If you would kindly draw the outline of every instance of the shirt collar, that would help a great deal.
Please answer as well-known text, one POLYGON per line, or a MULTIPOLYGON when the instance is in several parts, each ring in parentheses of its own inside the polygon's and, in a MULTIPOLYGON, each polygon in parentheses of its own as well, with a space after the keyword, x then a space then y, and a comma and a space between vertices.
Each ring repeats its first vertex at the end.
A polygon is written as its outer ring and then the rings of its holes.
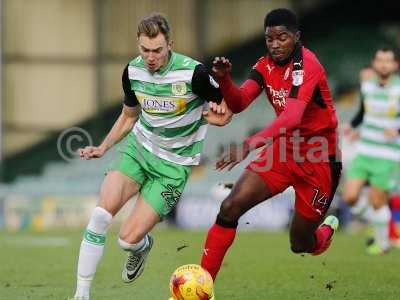
POLYGON ((169 60, 167 64, 162 67, 158 70, 155 72, 162 76, 170 70, 176 55, 175 54, 173 51, 170 51, 169 56, 169 60))

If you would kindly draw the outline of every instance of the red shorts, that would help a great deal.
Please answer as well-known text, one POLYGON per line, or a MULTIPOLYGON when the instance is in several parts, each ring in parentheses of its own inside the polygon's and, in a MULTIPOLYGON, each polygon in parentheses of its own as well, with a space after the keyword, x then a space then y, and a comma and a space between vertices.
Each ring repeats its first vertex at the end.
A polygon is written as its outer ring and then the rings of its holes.
POLYGON ((261 152, 256 160, 252 161, 246 168, 260 176, 274 195, 278 194, 286 190, 289 186, 293 186, 295 193, 295 207, 296 211, 306 218, 312 221, 320 221, 326 213, 331 203, 339 181, 341 172, 341 162, 336 162, 333 156, 328 160, 317 162, 311 162, 306 160, 303 162, 296 162, 293 157, 290 151, 286 152, 286 157, 279 157, 279 143, 275 143, 261 152))

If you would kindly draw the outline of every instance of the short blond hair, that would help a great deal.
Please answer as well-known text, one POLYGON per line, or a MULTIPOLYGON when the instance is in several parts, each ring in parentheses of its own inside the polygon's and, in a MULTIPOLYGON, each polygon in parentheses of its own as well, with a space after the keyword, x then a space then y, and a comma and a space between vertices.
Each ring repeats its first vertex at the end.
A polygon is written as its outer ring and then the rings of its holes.
POLYGON ((157 13, 152 13, 152 14, 144 18, 139 22, 137 30, 137 35, 138 39, 143 33, 146 37, 152 38, 156 37, 159 33, 163 34, 167 42, 169 42, 170 38, 170 26, 166 18, 163 14, 157 13))

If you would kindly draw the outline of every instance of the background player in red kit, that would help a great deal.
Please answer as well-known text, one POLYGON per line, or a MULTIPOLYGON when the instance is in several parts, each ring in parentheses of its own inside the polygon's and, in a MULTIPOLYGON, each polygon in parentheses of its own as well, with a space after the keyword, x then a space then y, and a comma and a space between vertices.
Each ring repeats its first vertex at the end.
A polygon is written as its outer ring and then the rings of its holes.
POLYGON ((301 46, 296 14, 287 9, 276 9, 267 14, 264 21, 267 54, 259 59, 253 68, 248 79, 238 89, 230 78, 231 64, 226 58, 215 58, 213 70, 219 82, 222 93, 231 110, 235 113, 241 112, 264 90, 277 115, 276 119, 261 131, 246 139, 241 145, 233 147, 217 162, 217 169, 231 168, 247 157, 250 151, 266 145, 256 160, 249 164, 229 195, 222 203, 215 223, 208 232, 201 264, 215 278, 220 268, 224 255, 233 242, 239 218, 247 211, 256 205, 292 186, 296 195, 295 210, 290 230, 291 250, 296 253, 309 253, 316 255, 323 253, 329 246, 334 232, 338 226, 337 217, 329 216, 321 223, 332 200, 339 181, 341 170, 340 154, 337 149, 337 119, 326 77, 325 70, 311 51, 301 46))

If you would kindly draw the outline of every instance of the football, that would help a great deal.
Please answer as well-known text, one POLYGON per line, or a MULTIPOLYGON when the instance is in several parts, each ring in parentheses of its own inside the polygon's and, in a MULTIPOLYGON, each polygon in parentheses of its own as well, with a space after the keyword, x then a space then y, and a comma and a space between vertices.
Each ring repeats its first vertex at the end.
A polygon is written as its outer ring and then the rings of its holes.
POLYGON ((213 281, 211 275, 205 270, 201 266, 194 264, 188 264, 178 267, 173 273, 170 280, 170 289, 172 297, 169 299, 180 300, 213 300, 213 281))

